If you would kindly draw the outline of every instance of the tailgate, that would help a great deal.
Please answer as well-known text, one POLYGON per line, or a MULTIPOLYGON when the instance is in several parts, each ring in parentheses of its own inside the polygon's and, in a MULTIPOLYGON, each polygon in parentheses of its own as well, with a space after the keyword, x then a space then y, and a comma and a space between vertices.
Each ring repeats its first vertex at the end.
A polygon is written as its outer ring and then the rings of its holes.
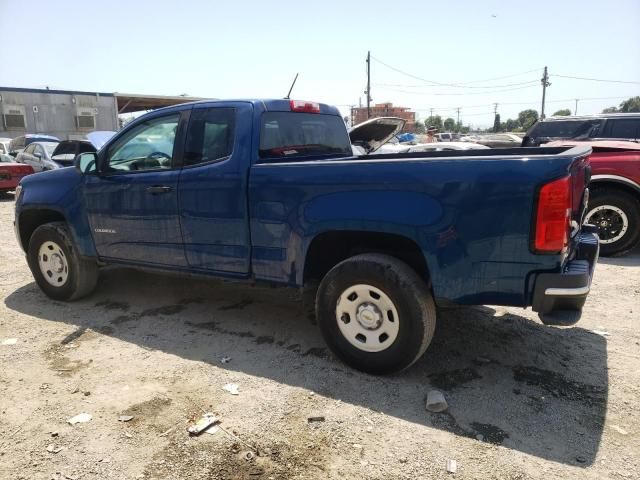
POLYGON ((586 212, 589 198, 589 185, 591 174, 591 168, 589 160, 589 156, 591 153, 591 149, 579 156, 577 156, 570 166, 569 171, 571 179, 571 204, 572 206, 570 220, 570 241, 569 250, 573 251, 576 245, 586 212))

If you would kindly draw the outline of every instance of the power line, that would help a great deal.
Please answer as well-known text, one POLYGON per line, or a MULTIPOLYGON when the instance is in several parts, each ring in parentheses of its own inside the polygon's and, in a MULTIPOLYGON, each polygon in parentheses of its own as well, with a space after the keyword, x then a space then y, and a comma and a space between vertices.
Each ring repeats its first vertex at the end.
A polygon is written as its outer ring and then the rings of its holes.
POLYGON ((502 90, 496 90, 487 92, 453 93, 444 93, 440 92, 436 93, 419 92, 394 89, 393 88, 383 87, 379 84, 374 85, 384 90, 385 90, 414 95, 441 96, 455 96, 478 95, 487 95, 512 91, 520 90, 530 88, 537 87, 539 80, 535 80, 530 83, 529 81, 530 85, 513 88, 506 89, 502 90))
MULTIPOLYGON (((412 74, 392 66, 373 56, 371 58, 378 63, 396 72, 401 74, 428 84, 431 86, 437 86, 472 89, 481 89, 500 88, 511 85, 483 86, 468 86, 469 83, 480 83, 487 80, 482 80, 463 83, 450 83, 440 82, 423 78, 412 74)), ((522 74, 509 75, 511 76, 502 77, 503 78, 520 75, 522 74)), ((499 79, 500 77, 498 77, 493 79, 499 79)), ((524 73, 530 73, 529 71, 524 73)))
MULTIPOLYGON (((530 80, 532 81, 521 82, 509 84, 483 87, 464 87, 467 88, 485 88, 489 89, 496 88, 504 88, 508 87, 525 85, 532 84, 537 82, 537 80, 530 80)), ((399 87, 406 88, 428 88, 433 86, 431 85, 418 85, 396 84, 377 84, 377 86, 399 87)), ((491 93, 490 91, 485 93, 491 93)))
POLYGON ((550 76, 571 79, 590 81, 604 82, 613 83, 632 84, 636 84, 640 85, 640 81, 627 81, 619 80, 601 79, 581 77, 562 75, 554 74, 550 76))

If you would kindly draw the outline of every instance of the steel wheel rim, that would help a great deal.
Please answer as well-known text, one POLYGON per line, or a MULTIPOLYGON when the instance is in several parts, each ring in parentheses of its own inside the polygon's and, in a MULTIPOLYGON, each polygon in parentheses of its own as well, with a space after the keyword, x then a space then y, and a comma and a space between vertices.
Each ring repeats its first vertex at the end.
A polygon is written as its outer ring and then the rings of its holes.
POLYGON ((629 226, 628 217, 622 209, 612 205, 601 205, 589 211, 585 218, 585 223, 593 223, 598 229, 598 234, 600 239, 600 243, 605 244, 614 243, 623 237, 627 231, 629 226))
POLYGON ((396 307, 390 298, 381 290, 370 285, 362 284, 356 284, 344 290, 337 301, 336 310, 336 321, 343 336, 350 344, 360 350, 367 352, 379 352, 385 350, 391 346, 398 336, 400 319, 396 307))
POLYGON ((69 274, 69 266, 67 258, 63 250, 57 243, 50 241, 45 241, 40 247, 38 253, 38 264, 41 272, 45 280, 51 285, 57 287, 63 286, 67 281, 69 274))

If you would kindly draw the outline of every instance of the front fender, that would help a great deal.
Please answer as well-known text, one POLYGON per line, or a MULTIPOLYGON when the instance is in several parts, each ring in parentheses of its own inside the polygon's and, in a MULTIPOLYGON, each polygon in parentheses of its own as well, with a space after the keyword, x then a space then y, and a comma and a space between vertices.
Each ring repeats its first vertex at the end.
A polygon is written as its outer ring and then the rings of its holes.
POLYGON ((16 200, 15 223, 16 232, 23 247, 28 244, 28 239, 22 236, 30 235, 39 224, 46 223, 51 218, 63 218, 68 225, 74 239, 79 255, 92 258, 97 256, 85 206, 82 191, 83 177, 75 168, 63 168, 31 175, 21 180, 22 190, 20 197, 16 200))

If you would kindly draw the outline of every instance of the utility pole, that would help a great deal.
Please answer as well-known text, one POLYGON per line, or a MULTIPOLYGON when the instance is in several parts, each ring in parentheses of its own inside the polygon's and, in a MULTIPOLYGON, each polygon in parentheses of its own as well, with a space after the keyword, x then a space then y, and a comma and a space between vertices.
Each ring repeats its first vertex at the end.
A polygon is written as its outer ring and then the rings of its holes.
POLYGON ((457 123, 459 126, 460 122, 460 107, 457 107, 457 123))
POLYGON ((432 122, 433 120, 433 110, 435 109, 431 108, 430 111, 430 118, 432 122))
POLYGON ((575 106, 574 115, 577 115, 578 105, 579 98, 578 100, 576 97, 575 102, 575 106))
POLYGON ((546 88, 552 84, 548 81, 548 73, 547 66, 545 66, 544 69, 544 73, 542 78, 541 81, 543 89, 542 92, 542 100, 541 109, 540 120, 544 120, 545 116, 545 104, 546 92, 546 88))
POLYGON ((367 97, 366 96, 367 112, 367 119, 369 119, 371 115, 370 102, 371 98, 370 91, 370 51, 368 51, 366 63, 367 65, 367 88, 365 93, 367 97))

